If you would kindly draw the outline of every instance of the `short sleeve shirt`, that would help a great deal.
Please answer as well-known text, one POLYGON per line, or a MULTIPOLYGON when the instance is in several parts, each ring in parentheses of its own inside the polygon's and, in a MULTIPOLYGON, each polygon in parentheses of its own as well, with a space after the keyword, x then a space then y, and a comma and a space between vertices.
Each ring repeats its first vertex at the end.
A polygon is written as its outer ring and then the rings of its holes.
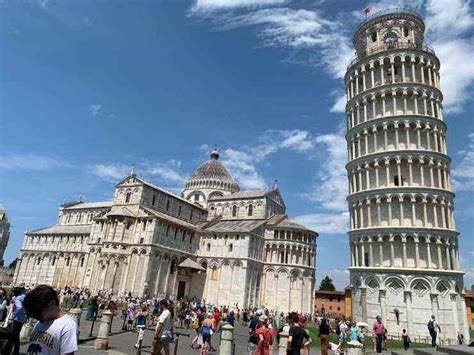
POLYGON ((77 327, 73 318, 66 314, 59 318, 52 321, 42 322, 38 322, 35 326, 27 346, 27 355, 56 355, 68 353, 73 353, 78 351, 77 338, 77 327))
POLYGON ((162 324, 162 330, 161 335, 163 335, 163 333, 170 330, 171 318, 171 314, 169 310, 167 309, 165 309, 160 315, 158 319, 158 324, 162 324))

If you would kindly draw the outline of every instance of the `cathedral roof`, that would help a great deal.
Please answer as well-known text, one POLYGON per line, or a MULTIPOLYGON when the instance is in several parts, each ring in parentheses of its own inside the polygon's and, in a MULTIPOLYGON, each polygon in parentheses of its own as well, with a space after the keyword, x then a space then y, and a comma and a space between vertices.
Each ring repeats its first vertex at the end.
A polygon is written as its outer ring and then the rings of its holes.
POLYGON ((298 223, 290 218, 286 215, 274 215, 268 219, 267 224, 270 227, 275 228, 296 229, 300 230, 307 231, 317 234, 317 233, 298 223))
POLYGON ((219 160, 219 154, 216 148, 214 148, 210 155, 210 159, 205 162, 198 167, 190 177, 189 179, 213 179, 224 180, 230 182, 234 182, 233 178, 229 172, 225 167, 219 160))
POLYGON ((205 232, 230 232, 228 233, 237 232, 250 232, 254 230, 267 222, 264 220, 234 220, 230 221, 226 220, 227 221, 220 221, 209 226, 205 228, 205 232))
POLYGON ((67 210, 82 209, 101 208, 105 208, 110 207, 113 205, 113 201, 101 201, 97 202, 79 202, 69 205, 64 205, 63 209, 67 210))
POLYGON ((261 189, 259 190, 254 190, 240 191, 229 195, 221 196, 213 196, 209 199, 211 200, 232 200, 237 199, 258 198, 264 197, 266 196, 276 189, 261 189))
POLYGON ((48 227, 38 229, 27 232, 28 235, 34 234, 38 235, 65 234, 90 234, 92 226, 89 224, 84 225, 55 225, 48 227))

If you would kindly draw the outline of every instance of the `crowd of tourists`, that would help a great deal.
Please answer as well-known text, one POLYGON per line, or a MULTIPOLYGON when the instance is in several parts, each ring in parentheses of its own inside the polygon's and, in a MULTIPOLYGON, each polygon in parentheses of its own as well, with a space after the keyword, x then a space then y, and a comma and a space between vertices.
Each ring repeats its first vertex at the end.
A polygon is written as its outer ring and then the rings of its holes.
MULTIPOLYGON (((379 353, 387 349, 388 333, 379 315, 370 330, 368 324, 362 322, 356 323, 353 319, 342 317, 331 320, 327 317, 320 317, 292 312, 287 314, 279 313, 260 307, 242 309, 238 307, 219 306, 193 300, 182 299, 176 302, 170 300, 144 297, 133 297, 131 293, 119 296, 103 290, 94 295, 86 289, 67 287, 57 290, 45 285, 40 285, 32 290, 26 290, 22 287, 14 287, 9 298, 5 289, 0 287, 0 354, 19 354, 20 342, 20 333, 28 318, 38 320, 33 328, 27 347, 28 354, 52 354, 73 353, 78 350, 77 341, 78 328, 75 321, 66 312, 72 308, 80 308, 86 310, 86 320, 95 321, 106 310, 112 312, 114 316, 122 320, 122 331, 137 331, 137 340, 133 347, 140 349, 145 333, 145 329, 153 330, 151 351, 153 355, 170 354, 170 344, 175 343, 178 335, 190 336, 189 347, 203 355, 217 350, 223 325, 245 327, 248 331, 248 340, 247 351, 249 355, 270 355, 272 347, 277 348, 282 333, 288 335, 287 355, 308 354, 312 340, 307 325, 314 322, 313 327, 319 328, 319 336, 322 355, 344 353, 349 344, 365 347, 366 340, 372 338, 374 352, 379 353), (335 342, 330 341, 330 333, 336 334, 332 338, 335 342), (180 329, 190 330, 180 334, 180 329)), ((432 346, 436 346, 438 334, 442 331, 433 315, 427 325, 432 341, 432 346)), ((404 328, 400 334, 405 350, 409 349, 411 341, 408 331, 404 328)))

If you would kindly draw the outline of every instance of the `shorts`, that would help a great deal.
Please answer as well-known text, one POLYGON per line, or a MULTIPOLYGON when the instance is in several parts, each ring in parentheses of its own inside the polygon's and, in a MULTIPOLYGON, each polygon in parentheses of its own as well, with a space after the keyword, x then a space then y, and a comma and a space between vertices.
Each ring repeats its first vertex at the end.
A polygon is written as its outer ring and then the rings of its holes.
POLYGON ((129 324, 133 324, 133 319, 130 319, 126 322, 129 324))
POLYGON ((203 344, 204 343, 206 342, 210 344, 211 340, 211 335, 207 334, 209 335, 204 335, 202 336, 203 340, 203 344))

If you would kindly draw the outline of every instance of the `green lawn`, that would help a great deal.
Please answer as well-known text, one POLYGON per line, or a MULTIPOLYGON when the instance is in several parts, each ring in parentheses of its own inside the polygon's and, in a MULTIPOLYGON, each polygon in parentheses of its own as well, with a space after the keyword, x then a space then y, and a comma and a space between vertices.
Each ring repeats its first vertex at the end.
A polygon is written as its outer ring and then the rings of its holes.
MULTIPOLYGON (((310 333, 312 340, 311 347, 320 348, 320 343, 318 335, 318 329, 315 327, 307 327, 310 333)), ((388 343, 388 349, 403 349, 403 341, 389 340, 388 343)), ((416 343, 412 342, 410 345, 411 348, 415 348, 430 347, 430 344, 416 343)), ((372 350, 373 346, 372 338, 365 338, 365 347, 372 350)), ((332 333, 330 335, 330 342, 338 343, 338 340, 336 334, 332 333)))

